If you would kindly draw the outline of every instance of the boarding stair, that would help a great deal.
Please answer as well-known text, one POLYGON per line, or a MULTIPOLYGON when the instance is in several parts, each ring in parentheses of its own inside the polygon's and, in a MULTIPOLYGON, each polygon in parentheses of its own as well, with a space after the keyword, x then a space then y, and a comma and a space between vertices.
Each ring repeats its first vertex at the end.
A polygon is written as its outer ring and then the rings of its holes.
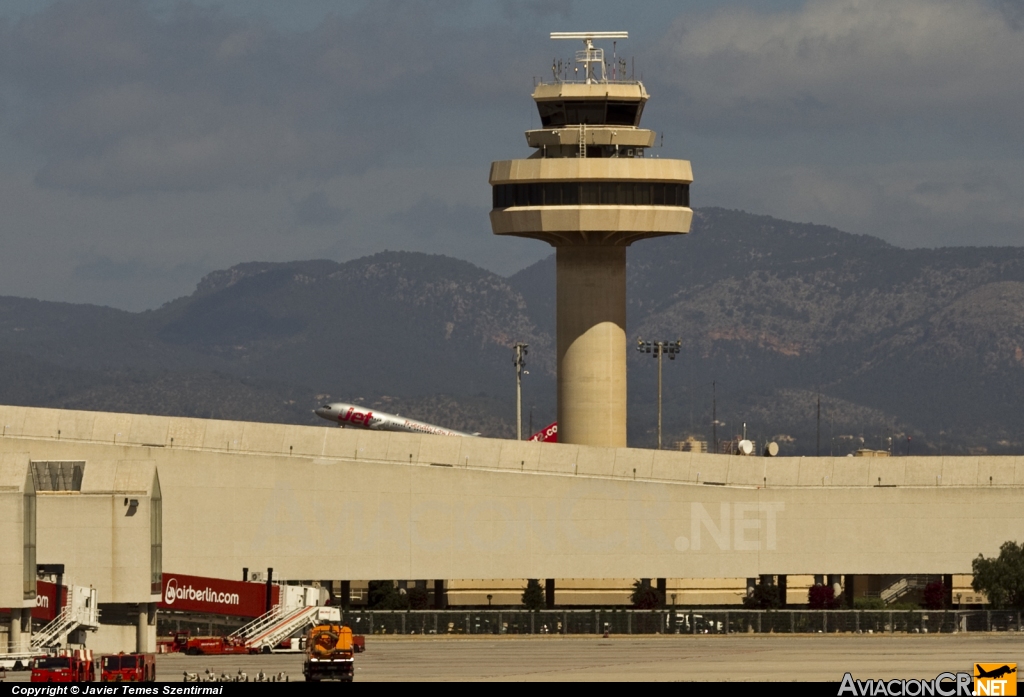
POLYGON ((340 611, 336 608, 318 606, 319 598, 318 589, 289 586, 280 586, 280 602, 268 612, 232 633, 229 638, 243 644, 252 651, 266 651, 271 650, 287 638, 319 621, 340 621, 340 611))
POLYGON ((923 590, 932 579, 932 577, 925 575, 912 575, 908 576, 899 576, 891 579, 887 578, 882 582, 888 581, 879 593, 879 597, 887 604, 889 604, 896 600, 914 591, 923 590))
POLYGON ((79 628, 98 629, 99 621, 96 589, 87 587, 68 586, 68 601, 56 618, 44 626, 31 637, 30 649, 37 652, 45 648, 58 645, 64 636, 79 628))

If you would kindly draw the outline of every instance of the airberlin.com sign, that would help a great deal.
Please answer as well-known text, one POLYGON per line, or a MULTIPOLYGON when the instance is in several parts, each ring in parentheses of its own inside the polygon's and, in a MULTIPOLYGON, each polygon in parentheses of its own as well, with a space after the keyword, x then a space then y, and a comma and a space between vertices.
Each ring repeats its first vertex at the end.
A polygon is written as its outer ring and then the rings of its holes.
MULTIPOLYGON (((163 574, 161 601, 158 605, 160 609, 251 617, 256 617, 264 614, 266 607, 266 584, 241 582, 176 574, 163 574)), ((276 602, 278 588, 274 587, 272 602, 276 602)))

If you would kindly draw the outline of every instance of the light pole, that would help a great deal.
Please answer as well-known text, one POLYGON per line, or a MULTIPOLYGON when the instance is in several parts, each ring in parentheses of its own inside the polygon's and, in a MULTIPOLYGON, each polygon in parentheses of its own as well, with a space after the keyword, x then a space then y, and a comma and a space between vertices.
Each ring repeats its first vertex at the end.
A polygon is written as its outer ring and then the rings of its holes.
POLYGON ((650 354, 658 360, 658 426, 657 430, 658 438, 658 450, 662 449, 662 356, 667 352, 670 360, 674 360, 676 354, 680 352, 681 346, 681 339, 675 342, 661 341, 644 341, 638 338, 637 350, 643 353, 650 354))
POLYGON ((516 370, 516 386, 517 402, 516 406, 517 420, 517 440, 522 440, 522 411, 521 382, 528 345, 518 341, 514 346, 514 363, 516 370))

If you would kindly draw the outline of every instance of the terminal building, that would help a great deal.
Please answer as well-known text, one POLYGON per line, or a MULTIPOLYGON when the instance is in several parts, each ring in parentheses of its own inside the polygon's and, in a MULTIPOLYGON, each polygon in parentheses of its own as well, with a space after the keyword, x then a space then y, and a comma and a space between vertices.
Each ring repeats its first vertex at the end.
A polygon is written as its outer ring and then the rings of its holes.
POLYGON ((526 579, 542 579, 556 605, 626 603, 632 581, 648 578, 679 605, 739 604, 752 579, 768 575, 787 585, 789 603, 801 603, 817 575, 847 594, 872 592, 885 576, 944 576, 968 600, 971 562, 977 555, 996 556, 1001 544, 1024 532, 1024 457, 768 458, 241 422, 0 406, 0 603, 7 642, 24 639, 36 599, 33 584, 38 565, 63 565, 65 583, 96 590, 100 625, 84 639, 95 651, 154 648, 161 578, 177 574, 207 579, 241 579, 241 569, 272 569, 279 580, 315 580, 351 599, 371 579, 425 580, 433 598, 476 605, 516 603, 526 579))

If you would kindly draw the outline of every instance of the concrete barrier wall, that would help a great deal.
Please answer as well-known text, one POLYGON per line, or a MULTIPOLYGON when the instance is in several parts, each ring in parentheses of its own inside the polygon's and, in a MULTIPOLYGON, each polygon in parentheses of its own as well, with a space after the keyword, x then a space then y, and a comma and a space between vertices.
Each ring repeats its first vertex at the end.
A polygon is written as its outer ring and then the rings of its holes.
POLYGON ((612 449, 479 438, 464 438, 319 427, 0 406, 0 423, 4 436, 77 442, 88 442, 271 455, 286 455, 400 463, 452 465, 480 469, 545 472, 602 477, 762 487, 767 486, 1024 486, 1024 456, 970 456, 871 458, 832 457, 810 458, 773 458, 730 456, 627 448, 612 449))

